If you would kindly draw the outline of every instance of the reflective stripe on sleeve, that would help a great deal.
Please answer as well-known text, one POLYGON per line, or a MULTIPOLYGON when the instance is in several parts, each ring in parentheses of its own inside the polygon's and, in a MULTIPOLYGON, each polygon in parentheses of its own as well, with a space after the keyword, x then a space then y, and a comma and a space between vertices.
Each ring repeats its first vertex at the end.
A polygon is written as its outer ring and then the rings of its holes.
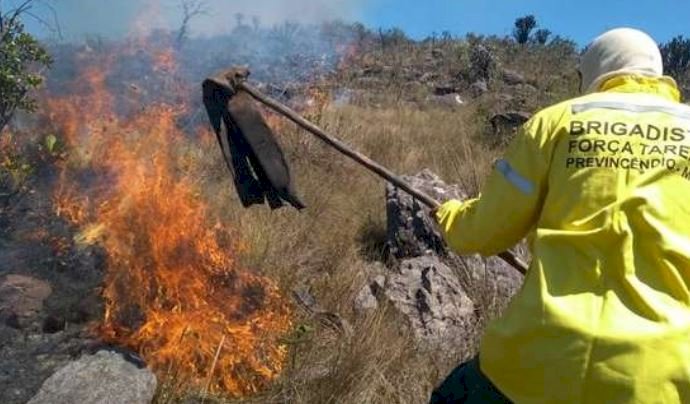
POLYGON ((503 159, 496 160, 495 166, 496 170, 502 174, 506 179, 509 182, 517 188, 524 194, 528 195, 532 194, 534 190, 534 186, 531 181, 530 181, 515 171, 507 161, 503 159))
POLYGON ((572 105, 572 113, 575 114, 582 113, 594 109, 606 109, 619 110, 638 113, 655 112, 668 114, 681 119, 690 120, 690 107, 679 105, 640 104, 612 101, 594 101, 586 103, 572 105))

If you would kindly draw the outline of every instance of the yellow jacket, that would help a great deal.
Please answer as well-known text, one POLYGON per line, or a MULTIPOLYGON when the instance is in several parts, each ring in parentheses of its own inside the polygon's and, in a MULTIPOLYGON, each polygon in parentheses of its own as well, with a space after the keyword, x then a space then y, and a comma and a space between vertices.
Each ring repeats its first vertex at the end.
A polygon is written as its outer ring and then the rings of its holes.
POLYGON ((690 403, 690 108, 679 103, 679 92, 671 79, 655 79, 631 75, 614 77, 604 83, 599 92, 570 100, 541 111, 524 126, 502 160, 497 163, 479 199, 446 202, 436 215, 449 245, 458 252, 490 255, 503 251, 529 234, 533 260, 523 286, 503 316, 489 325, 480 347, 481 369, 506 396, 519 403, 690 403))

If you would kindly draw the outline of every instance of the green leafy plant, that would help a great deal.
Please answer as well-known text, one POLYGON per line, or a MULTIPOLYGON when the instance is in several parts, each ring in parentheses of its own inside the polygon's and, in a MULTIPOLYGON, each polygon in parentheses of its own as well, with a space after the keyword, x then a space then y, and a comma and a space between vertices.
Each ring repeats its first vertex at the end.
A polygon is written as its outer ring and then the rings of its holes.
POLYGON ((49 153, 54 153, 57 142, 57 136, 51 134, 45 137, 45 146, 49 153))
POLYGON ((14 114, 18 110, 32 111, 36 108, 35 100, 30 97, 30 91, 40 86, 43 81, 41 71, 52 64, 52 60, 49 54, 31 34, 27 33, 21 19, 22 14, 29 9, 31 2, 27 1, 17 8, 5 13, 0 6, 0 132, 7 125, 14 114))

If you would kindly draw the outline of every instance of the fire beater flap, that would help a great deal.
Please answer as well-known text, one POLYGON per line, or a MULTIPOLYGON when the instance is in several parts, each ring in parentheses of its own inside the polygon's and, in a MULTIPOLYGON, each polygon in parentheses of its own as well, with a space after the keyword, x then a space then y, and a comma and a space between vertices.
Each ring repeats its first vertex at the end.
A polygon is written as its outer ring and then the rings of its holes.
POLYGON ((232 69, 206 79, 203 83, 203 99, 206 110, 221 147, 224 158, 233 176, 235 186, 242 203, 246 207, 256 204, 263 204, 266 200, 272 209, 279 209, 285 201, 299 210, 305 207, 295 192, 287 162, 282 151, 271 130, 254 104, 250 95, 240 91, 235 93, 227 80, 234 78, 246 78, 249 73, 247 69, 232 69))

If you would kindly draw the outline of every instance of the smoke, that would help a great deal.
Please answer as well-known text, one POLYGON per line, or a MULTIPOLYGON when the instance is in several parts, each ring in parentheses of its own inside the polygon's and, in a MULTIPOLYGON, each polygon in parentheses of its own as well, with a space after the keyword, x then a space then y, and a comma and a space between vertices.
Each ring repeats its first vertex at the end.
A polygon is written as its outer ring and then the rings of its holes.
POLYGON ((360 11, 363 7, 364 1, 356 0, 257 0, 247 1, 207 0, 208 8, 213 11, 209 18, 199 19, 193 28, 199 33, 206 34, 221 32, 229 30, 236 24, 235 16, 239 14, 245 17, 247 24, 254 17, 258 18, 260 23, 267 25, 277 24, 286 20, 310 23, 336 19, 351 20, 358 19, 360 11))
MULTIPOLYGON (((191 34, 197 36, 206 36, 229 33, 237 26, 238 22, 249 25, 259 24, 263 26, 271 26, 286 21, 293 21, 303 23, 315 23, 337 19, 347 21, 360 19, 367 0, 185 0, 192 3, 199 2, 204 4, 204 13, 193 18, 190 24, 191 34)), ((159 28, 168 29, 175 29, 179 27, 183 18, 182 5, 183 0, 128 0, 88 2, 81 0, 55 0, 51 3, 57 15, 63 36, 67 39, 77 39, 87 35, 98 35, 108 37, 120 37, 134 33, 141 33, 159 28)), ((27 25, 34 31, 42 35, 49 35, 45 28, 34 21, 27 21, 27 25)))

